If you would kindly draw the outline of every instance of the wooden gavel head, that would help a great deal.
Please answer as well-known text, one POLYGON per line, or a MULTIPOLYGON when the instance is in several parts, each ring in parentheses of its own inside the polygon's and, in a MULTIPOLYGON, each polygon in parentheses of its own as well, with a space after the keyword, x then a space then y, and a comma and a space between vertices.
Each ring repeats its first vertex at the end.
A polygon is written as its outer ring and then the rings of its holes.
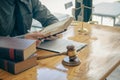
POLYGON ((74 45, 68 45, 67 48, 67 56, 69 56, 70 61, 74 61, 76 58, 76 53, 74 45))
POLYGON ((78 66, 80 64, 80 60, 79 59, 76 55, 76 53, 74 45, 68 45, 67 48, 67 53, 66 54, 67 56, 63 59, 62 64, 68 66, 78 66))
POLYGON ((67 48, 67 50, 69 50, 73 51, 75 47, 73 46, 75 45, 68 45, 67 48))

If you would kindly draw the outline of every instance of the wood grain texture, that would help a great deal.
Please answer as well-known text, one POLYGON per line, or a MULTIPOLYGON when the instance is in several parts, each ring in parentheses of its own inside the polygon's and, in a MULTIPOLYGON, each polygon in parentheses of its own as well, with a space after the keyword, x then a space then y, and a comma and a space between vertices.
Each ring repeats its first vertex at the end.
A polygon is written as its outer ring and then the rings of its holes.
MULTIPOLYGON (((13 75, 6 72, 0 69, 0 79, 5 80, 103 80, 117 67, 120 63, 120 28, 116 27, 112 27, 99 25, 94 25, 86 24, 85 22, 84 27, 86 27, 87 28, 89 32, 85 34, 81 34, 77 31, 80 27, 81 25, 82 24, 78 23, 78 26, 71 26, 70 28, 67 32, 63 33, 63 38, 65 39, 69 39, 80 42, 84 42, 88 44, 89 45, 80 51, 77 56, 80 58, 81 64, 78 66, 74 67, 70 67, 62 65, 62 61, 65 56, 58 56, 40 60, 38 60, 38 65, 24 72, 17 75, 13 75)), ((51 54, 56 54, 54 53, 42 50, 38 50, 38 55, 43 56, 51 54)))

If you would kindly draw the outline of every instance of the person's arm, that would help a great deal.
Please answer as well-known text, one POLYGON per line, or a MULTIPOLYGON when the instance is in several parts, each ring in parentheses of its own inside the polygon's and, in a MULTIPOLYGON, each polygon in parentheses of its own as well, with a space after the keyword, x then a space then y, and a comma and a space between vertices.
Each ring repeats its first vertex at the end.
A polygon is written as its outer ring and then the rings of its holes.
POLYGON ((32 0, 33 12, 33 18, 39 21, 39 23, 40 21, 43 27, 44 27, 49 25, 58 21, 58 19, 52 14, 50 12, 44 5, 43 6, 39 0, 32 0))
POLYGON ((33 31, 35 32, 30 32, 23 35, 15 36, 16 38, 20 38, 31 39, 38 40, 40 38, 44 38, 44 35, 42 34, 38 31, 33 31))
POLYGON ((36 40, 36 45, 39 45, 40 44, 42 40, 38 40, 41 38, 44 38, 44 35, 37 31, 33 32, 32 32, 22 35, 16 36, 13 38, 18 38, 27 39, 31 39, 36 40))

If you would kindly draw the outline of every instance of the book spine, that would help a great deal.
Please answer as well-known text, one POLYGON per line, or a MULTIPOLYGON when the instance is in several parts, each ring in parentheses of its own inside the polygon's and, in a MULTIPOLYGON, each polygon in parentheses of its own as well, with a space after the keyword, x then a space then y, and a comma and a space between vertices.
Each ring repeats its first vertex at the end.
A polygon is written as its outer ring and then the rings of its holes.
POLYGON ((13 74, 15 74, 15 72, 14 69, 15 71, 14 67, 15 69, 15 64, 13 62, 0 58, 0 68, 4 70, 13 74))
POLYGON ((18 50, 11 48, 10 49, 6 48, 0 48, 0 58, 4 58, 10 60, 17 62, 22 61, 24 60, 23 53, 23 51, 22 50, 18 50))
POLYGON ((0 58, 0 68, 4 70, 13 74, 17 74, 22 72, 26 70, 31 68, 32 67, 36 66, 37 64, 36 57, 34 56, 31 57, 23 61, 19 62, 15 62, 8 60, 0 58))

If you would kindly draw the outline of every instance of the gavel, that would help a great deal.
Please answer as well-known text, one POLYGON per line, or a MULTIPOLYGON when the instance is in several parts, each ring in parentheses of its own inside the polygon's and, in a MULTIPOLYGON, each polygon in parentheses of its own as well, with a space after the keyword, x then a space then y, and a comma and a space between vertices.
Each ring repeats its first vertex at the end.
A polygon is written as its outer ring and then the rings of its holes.
POLYGON ((62 55, 66 55, 66 57, 62 60, 62 64, 66 66, 76 66, 80 64, 80 61, 76 54, 75 47, 73 45, 69 45, 65 48, 67 48, 67 52, 59 53, 60 54, 55 54, 44 56, 37 56, 37 60, 48 58, 62 55))

